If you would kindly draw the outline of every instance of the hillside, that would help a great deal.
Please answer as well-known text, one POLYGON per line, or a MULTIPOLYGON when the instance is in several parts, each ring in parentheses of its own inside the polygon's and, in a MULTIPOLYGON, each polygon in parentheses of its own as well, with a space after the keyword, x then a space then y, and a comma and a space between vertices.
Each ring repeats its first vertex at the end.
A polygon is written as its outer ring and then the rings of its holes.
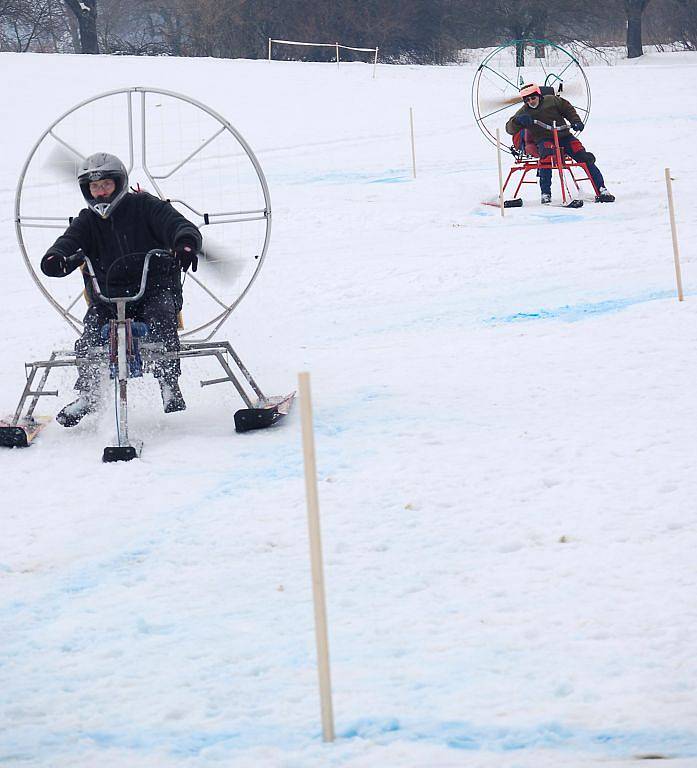
MULTIPOLYGON (((663 54, 587 70, 594 102, 584 137, 618 202, 571 211, 540 207, 535 186, 525 192, 526 206, 505 216, 480 202, 497 192, 496 154, 475 127, 468 95, 476 65, 448 68, 379 66, 375 80, 366 65, 1 54, 6 92, 0 110, 5 149, 0 170, 2 412, 12 412, 24 384, 23 363, 71 346, 76 336, 38 292, 19 256, 14 229, 14 191, 24 159, 46 126, 74 104, 107 90, 140 84, 189 94, 225 116, 253 147, 268 180, 273 210, 271 245, 258 281, 222 330, 267 393, 295 390, 299 370, 312 374, 337 741, 321 743, 299 416, 296 408, 281 427, 236 436, 231 416, 241 403, 232 388, 198 387, 210 373, 203 363, 186 366, 181 380, 188 411, 164 416, 151 379, 134 384, 133 428, 146 442, 141 460, 103 466, 101 449, 114 439, 111 408, 68 431, 52 423, 31 449, 0 452, 3 535, 0 545, 0 763, 35 768, 339 767, 618 768, 649 754, 671 757, 674 768, 697 766, 697 663, 694 652, 697 527, 695 453, 697 343, 696 223, 691 211, 697 167, 692 144, 697 117, 697 54, 663 54), (686 301, 677 302, 663 168, 673 169, 686 301), (409 107, 415 112, 417 179, 411 174, 409 107)), ((61 396, 40 404, 50 416, 71 398, 72 374, 54 379, 61 396)))

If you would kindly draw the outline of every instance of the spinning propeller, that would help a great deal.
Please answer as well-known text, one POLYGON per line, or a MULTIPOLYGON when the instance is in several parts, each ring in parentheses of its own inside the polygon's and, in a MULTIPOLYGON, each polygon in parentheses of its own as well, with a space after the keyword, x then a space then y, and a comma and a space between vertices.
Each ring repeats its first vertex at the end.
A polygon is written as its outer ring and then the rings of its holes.
MULTIPOLYGON (((519 107, 523 105, 520 95, 516 92, 488 93, 484 90, 479 99, 479 106, 484 112, 499 109, 500 107, 513 106, 519 107)), ((555 94, 563 97, 572 102, 576 99, 585 95, 585 91, 578 82, 572 82, 566 85, 562 82, 561 86, 554 87, 555 94)))

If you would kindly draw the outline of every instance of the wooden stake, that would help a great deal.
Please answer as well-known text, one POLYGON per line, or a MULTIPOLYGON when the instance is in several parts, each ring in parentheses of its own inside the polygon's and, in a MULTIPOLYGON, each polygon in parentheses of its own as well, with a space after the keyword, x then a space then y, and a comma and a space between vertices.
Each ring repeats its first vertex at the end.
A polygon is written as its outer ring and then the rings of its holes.
POLYGON ((673 196, 672 187, 672 181, 669 168, 665 168, 665 175, 668 199, 674 259, 679 302, 684 300, 679 255, 679 250, 675 217, 673 196))
POLYGON ((315 455, 312 419, 312 411, 309 373, 303 372, 298 375, 299 385, 307 504, 315 622, 315 628, 318 662, 323 741, 331 742, 335 739, 332 701, 326 607, 324 584, 315 455))
POLYGON ((500 136, 500 132, 498 128, 496 130, 497 154, 498 169, 499 189, 499 197, 501 215, 503 218, 505 209, 503 197, 502 161, 501 159, 500 136))
POLYGON ((413 178, 416 178, 416 170, 415 151, 414 128, 413 113, 413 109, 411 106, 409 111, 410 115, 410 128, 411 144, 412 158, 413 178))

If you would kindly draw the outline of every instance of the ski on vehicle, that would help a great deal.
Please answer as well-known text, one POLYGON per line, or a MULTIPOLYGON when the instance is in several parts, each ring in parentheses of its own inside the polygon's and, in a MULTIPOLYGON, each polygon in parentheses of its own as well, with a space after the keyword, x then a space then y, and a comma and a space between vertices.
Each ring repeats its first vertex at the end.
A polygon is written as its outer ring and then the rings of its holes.
POLYGON ((5 447, 12 447, 23 448, 27 447, 33 443, 43 429, 50 423, 51 419, 46 417, 35 418, 31 416, 16 420, 12 417, 5 419, 0 419, 0 446, 5 447))
POLYGON ((108 446, 104 448, 102 459, 103 463, 109 463, 123 461, 129 461, 140 457, 142 450, 143 442, 137 441, 135 445, 119 446, 108 446))
POLYGON ((284 396, 257 401, 252 407, 238 410, 234 415, 235 428, 238 433, 270 427, 289 413, 295 394, 294 392, 284 396))
MULTIPOLYGON (((514 208, 523 206, 523 202, 522 198, 513 198, 515 199, 504 200, 503 208, 514 208)), ((484 205, 500 208, 500 203, 497 201, 492 201, 482 201, 483 206, 484 205)))
MULTIPOLYGON (((584 201, 581 199, 574 199, 567 203, 544 203, 544 207, 564 208, 571 209, 577 209, 583 207, 584 201)), ((523 200, 520 198, 517 198, 504 201, 504 208, 518 208, 523 207, 523 200)), ((499 208, 500 204, 498 202, 484 201, 481 204, 493 207, 499 208)), ((597 198, 595 202, 601 202, 597 198)))

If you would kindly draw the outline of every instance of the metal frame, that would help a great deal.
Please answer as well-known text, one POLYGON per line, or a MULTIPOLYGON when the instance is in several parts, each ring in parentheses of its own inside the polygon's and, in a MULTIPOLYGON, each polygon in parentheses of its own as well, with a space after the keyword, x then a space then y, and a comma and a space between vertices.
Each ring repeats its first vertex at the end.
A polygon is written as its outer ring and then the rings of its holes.
MULTIPOLYGON (((519 108, 521 102, 518 98, 509 102, 504 100, 501 106, 483 115, 480 106, 480 87, 483 72, 492 73, 514 89, 517 97, 519 84, 510 80, 505 74, 498 71, 490 65, 493 58, 508 48, 515 48, 520 45, 531 46, 541 45, 552 48, 569 57, 569 61, 560 72, 545 72, 545 81, 539 85, 549 85, 554 86, 558 82, 563 83, 562 76, 570 66, 576 65, 585 85, 587 103, 585 107, 576 107, 579 111, 584 113, 584 124, 588 120, 591 108, 591 94, 589 82, 581 64, 577 58, 565 48, 550 41, 524 38, 519 40, 510 40, 497 48, 485 57, 478 67, 473 80, 471 92, 471 103, 473 112, 477 125, 488 141, 495 146, 499 145, 503 151, 514 154, 512 148, 502 142, 497 142, 496 136, 487 128, 484 121, 494 115, 514 107, 519 108)), ((520 80, 521 67, 517 67, 516 79, 520 80)))
MULTIPOLYGON (((248 408, 258 408, 271 404, 274 400, 265 396, 234 349, 228 341, 207 342, 203 341, 183 341, 181 349, 177 352, 165 352, 161 344, 143 342, 141 346, 141 353, 146 369, 158 362, 166 360, 211 357, 216 358, 226 375, 219 378, 200 381, 202 387, 227 382, 231 382, 248 408)), ((9 426, 13 427, 33 418, 33 414, 40 397, 49 396, 58 396, 58 390, 52 391, 45 390, 49 374, 55 367, 77 367, 78 362, 76 352, 59 350, 51 353, 50 359, 25 363, 26 382, 18 404, 9 426), (39 370, 44 370, 37 386, 33 385, 39 370), (25 413, 25 404, 30 397, 31 401, 25 413)), ((94 347, 89 352, 90 357, 100 363, 106 372, 109 367, 109 351, 103 347, 94 347)))
POLYGON ((535 120, 534 123, 552 131, 555 149, 555 153, 542 159, 539 155, 528 154, 524 144, 518 152, 514 153, 515 162, 510 169, 501 191, 502 195, 511 179, 517 171, 522 171, 522 175, 516 188, 513 196, 515 200, 521 187, 524 183, 537 183, 537 181, 526 181, 526 175, 533 170, 548 169, 552 171, 557 170, 560 184, 563 204, 567 202, 566 198, 567 192, 563 173, 567 171, 575 186, 577 192, 580 192, 579 181, 590 181, 597 196, 599 191, 589 171, 587 163, 576 160, 561 150, 556 123, 551 125, 535 120), (578 178, 574 175, 573 168, 581 168, 587 176, 578 178))
MULTIPOLYGON (((538 184, 537 178, 533 181, 525 179, 529 172, 544 169, 568 171, 577 191, 581 191, 578 182, 590 181, 597 195, 599 193, 589 173, 586 163, 578 162, 567 156, 563 156, 561 166, 559 166, 555 158, 551 156, 548 162, 529 156, 525 156, 513 164, 509 170, 506 180, 503 185, 502 192, 506 189, 509 182, 516 172, 523 172, 513 195, 516 199, 523 183, 538 184), (581 168, 587 176, 577 178, 573 172, 572 168, 581 168)), ((562 186, 562 194, 563 200, 565 195, 563 183, 559 182, 562 186)))
POLYGON ((250 211, 200 212, 183 200, 170 200, 184 206, 202 219, 201 227, 257 220, 266 220, 266 226, 263 244, 256 266, 246 285, 232 302, 228 303, 215 295, 200 277, 189 276, 222 307, 222 311, 196 327, 181 334, 183 339, 208 329, 205 341, 213 337, 245 296, 258 276, 269 246, 271 225, 271 207, 269 189, 261 167, 251 148, 237 130, 221 115, 197 100, 175 92, 156 88, 142 87, 130 87, 109 91, 86 99, 65 112, 46 129, 34 145, 20 173, 15 196, 15 228, 20 249, 26 266, 39 290, 77 334, 81 333, 82 321, 70 312, 80 295, 64 308, 46 288, 37 275, 30 261, 23 235, 23 227, 34 227, 64 229, 69 224, 69 217, 21 217, 22 188, 29 166, 43 141, 49 136, 57 142, 78 159, 84 159, 83 154, 54 132, 63 120, 85 106, 101 99, 123 94, 126 98, 128 117, 129 174, 133 167, 135 138, 134 131, 133 94, 140 94, 141 114, 140 128, 143 171, 161 199, 166 199, 157 182, 169 176, 195 157, 204 147, 225 131, 231 133, 247 155, 255 171, 261 187, 264 199, 264 208, 250 211), (158 94, 181 100, 198 108, 219 122, 222 127, 212 134, 204 144, 179 163, 168 175, 158 177, 147 167, 147 143, 146 98, 148 94, 158 94))
MULTIPOLYGON (((139 377, 157 363, 194 357, 212 356, 218 361, 225 375, 219 378, 201 381, 201 386, 208 386, 228 381, 232 383, 248 409, 248 413, 241 411, 235 412, 235 425, 238 432, 268 426, 287 412, 293 395, 279 398, 266 398, 229 342, 183 341, 178 351, 166 351, 162 342, 145 342, 137 344, 132 320, 126 317, 126 306, 141 299, 146 290, 151 257, 173 259, 167 250, 153 249, 145 255, 139 289, 132 296, 108 297, 102 293, 90 259, 83 255, 80 260, 89 276, 95 300, 115 305, 117 317, 108 322, 109 346, 98 345, 87 350, 86 357, 103 369, 109 369, 115 385, 116 427, 118 445, 104 448, 103 461, 126 461, 140 456, 142 441, 130 442, 128 426, 128 383, 131 378, 139 377), (137 371, 131 370, 131 363, 138 361, 137 371), (288 406, 281 412, 282 402, 288 406)), ((25 364, 27 380, 12 420, 1 427, 2 444, 26 446, 33 437, 29 431, 37 425, 32 415, 41 396, 58 396, 58 391, 45 391, 45 385, 53 367, 78 366, 84 358, 75 352, 52 352, 49 360, 25 364), (34 382, 40 369, 44 371, 35 389, 34 382), (28 398, 32 400, 23 416, 28 398)))

